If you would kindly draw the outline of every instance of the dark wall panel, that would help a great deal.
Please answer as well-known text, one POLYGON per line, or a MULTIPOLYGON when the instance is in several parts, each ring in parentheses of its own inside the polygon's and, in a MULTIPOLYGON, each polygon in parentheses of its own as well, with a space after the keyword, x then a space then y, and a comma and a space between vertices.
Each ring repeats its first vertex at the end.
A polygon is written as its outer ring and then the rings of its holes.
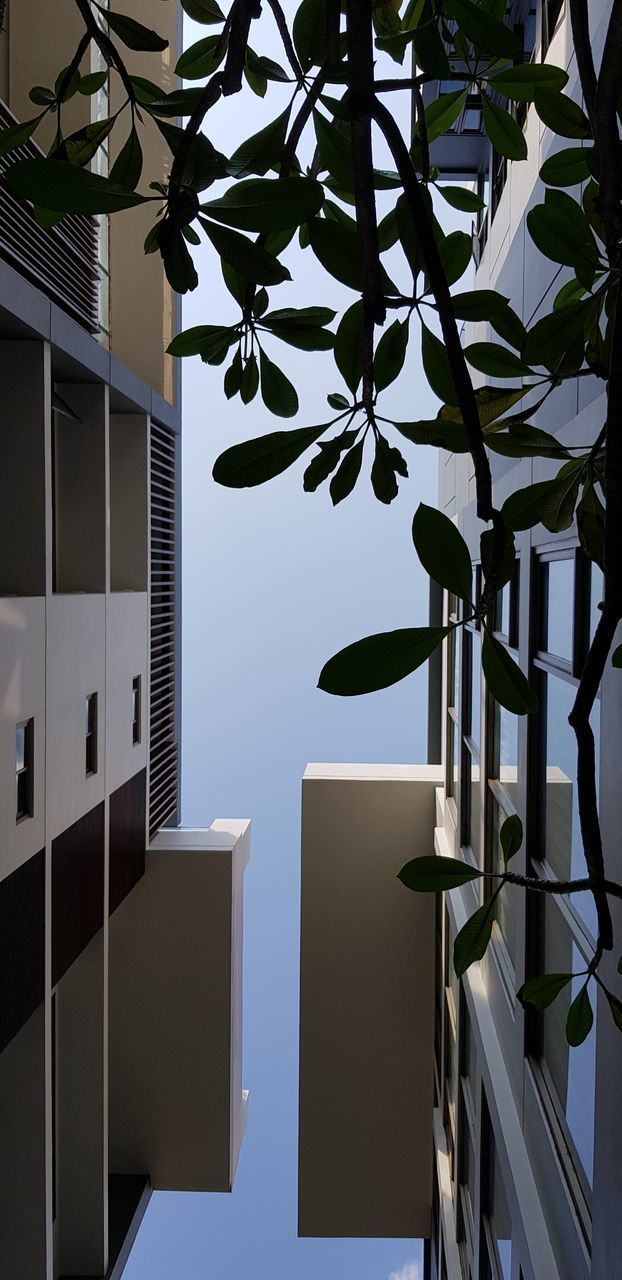
POLYGON ((0 1053, 42 1002, 44 997, 45 891, 45 855, 43 849, 0 882, 0 1053))
POLYGON ((113 913, 144 873, 145 868, 146 812, 146 770, 142 770, 110 796, 109 840, 109 873, 110 881, 109 914, 113 913))
POLYGON ((104 805, 102 802, 52 842, 52 981, 55 985, 103 924, 104 890, 104 805))

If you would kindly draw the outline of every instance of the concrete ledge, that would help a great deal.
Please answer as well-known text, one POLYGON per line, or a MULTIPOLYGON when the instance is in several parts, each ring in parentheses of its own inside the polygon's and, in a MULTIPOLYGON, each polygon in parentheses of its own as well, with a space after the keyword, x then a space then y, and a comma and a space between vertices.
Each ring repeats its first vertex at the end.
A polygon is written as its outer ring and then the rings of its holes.
POLYGON ((434 851, 435 790, 442 782, 441 766, 313 764, 307 767, 303 782, 302 825, 301 998, 299 1130, 299 1234, 303 1236, 416 1237, 429 1236, 432 1199, 434 896, 410 894, 395 877, 407 859, 434 851))

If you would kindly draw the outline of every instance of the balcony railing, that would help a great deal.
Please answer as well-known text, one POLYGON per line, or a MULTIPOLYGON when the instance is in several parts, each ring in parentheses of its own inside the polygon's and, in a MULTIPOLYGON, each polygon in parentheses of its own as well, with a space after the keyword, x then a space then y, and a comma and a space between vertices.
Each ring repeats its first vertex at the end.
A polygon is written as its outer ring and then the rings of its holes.
MULTIPOLYGON (((65 215, 59 225, 46 229, 38 225, 30 205, 14 196, 3 179, 4 172, 17 159, 35 158, 43 154, 34 142, 30 141, 16 148, 0 160, 0 256, 33 283, 93 335, 99 331, 98 304, 98 230, 96 218, 84 215, 65 215)), ((16 123, 16 119, 6 105, 0 101, 0 131, 16 123)))

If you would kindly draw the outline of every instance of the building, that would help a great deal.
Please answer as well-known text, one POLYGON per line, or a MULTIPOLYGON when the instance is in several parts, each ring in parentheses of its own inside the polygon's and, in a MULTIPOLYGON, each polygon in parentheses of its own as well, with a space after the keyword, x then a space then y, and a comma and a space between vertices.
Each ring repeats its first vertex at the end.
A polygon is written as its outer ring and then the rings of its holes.
MULTIPOLYGON (((408 894, 394 877, 406 859, 433 852, 461 856, 491 871, 500 867, 499 826, 504 816, 518 811, 527 835, 515 869, 563 879, 580 865, 574 739, 566 720, 600 597, 599 574, 580 553, 576 528, 554 536, 540 526, 518 536, 515 574, 497 602, 496 633, 539 688, 538 716, 518 719, 495 705, 480 678, 480 632, 473 624, 461 629, 430 676, 430 764, 418 766, 309 766, 303 783, 299 1232, 304 1235, 424 1236, 427 1280, 608 1280, 622 1268, 622 1225, 616 1190, 620 1174, 622 1061, 619 1036, 601 992, 593 991, 594 1028, 580 1049, 568 1049, 563 1028, 575 981, 543 1015, 526 1015, 514 994, 528 975, 580 970, 594 927, 591 898, 527 900, 522 890, 503 891, 487 956, 458 983, 451 964, 452 938, 482 899, 471 883, 440 898, 408 894)), ((479 224, 476 284, 505 293, 527 324, 535 320, 565 279, 564 271, 537 254, 525 233, 525 211, 543 196, 538 171, 554 140, 531 108, 523 114, 531 159, 522 165, 498 161, 482 136, 476 100, 451 133, 435 140, 431 158, 447 179, 474 178, 492 193, 489 212, 479 224)), ((599 721, 601 818, 611 877, 621 875, 619 766, 622 731, 622 690, 619 673, 609 668, 601 691, 599 721)), ((570 72, 568 91, 577 96, 567 3, 543 0, 513 6, 532 57, 547 57, 570 72)), ((594 438, 603 420, 599 387, 588 380, 571 381, 539 414, 538 424, 573 444, 594 438)), ((469 462, 461 457, 441 457, 438 506, 456 520, 472 551, 474 574, 478 573, 479 540, 469 462)), ((494 458, 497 503, 510 491, 551 474, 547 461, 494 458)), ((588 8, 597 51, 611 10, 607 0, 596 0, 588 8)), ((602 976, 615 987, 615 956, 608 960, 602 976)), ((457 604, 446 596, 439 606, 450 619, 457 604)))
MULTIPOLYGON (((0 182, 0 1167, 0 1272, 4 1280, 120 1277, 152 1188, 228 1191, 232 1183, 247 1112, 241 1077, 242 879, 249 852, 249 823, 222 819, 199 831, 179 827, 180 533, 180 400, 176 364, 164 351, 176 329, 179 309, 156 256, 139 252, 147 227, 142 210, 110 220, 71 215, 46 231, 0 182)), ((52 83, 82 22, 73 3, 51 6, 20 0, 9 5, 0 39, 0 127, 31 117, 30 86, 52 83)), ((127 53, 133 69, 172 89, 180 20, 178 5, 159 6, 158 27, 170 38, 162 56, 127 53)), ((66 104, 67 126, 76 129, 116 107, 101 89, 93 98, 77 94, 66 104)), ((154 127, 144 136, 145 172, 160 177, 169 152, 154 127)), ((151 5, 131 0, 120 7, 148 21, 151 5)))

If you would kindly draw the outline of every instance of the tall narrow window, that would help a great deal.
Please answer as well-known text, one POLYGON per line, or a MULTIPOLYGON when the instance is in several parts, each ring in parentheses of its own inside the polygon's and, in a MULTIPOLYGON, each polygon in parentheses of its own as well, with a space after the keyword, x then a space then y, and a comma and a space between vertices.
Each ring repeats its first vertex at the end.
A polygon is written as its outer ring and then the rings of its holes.
POLYGON ((141 676, 139 675, 133 678, 132 685, 132 741, 134 745, 140 744, 141 738, 141 676))
POLYGON ((33 815, 33 719, 18 723, 16 727, 16 820, 20 821, 33 815))
POLYGON ((96 692, 87 696, 86 701, 85 734, 85 768, 87 776, 95 774, 98 768, 97 745, 98 696, 96 692))

